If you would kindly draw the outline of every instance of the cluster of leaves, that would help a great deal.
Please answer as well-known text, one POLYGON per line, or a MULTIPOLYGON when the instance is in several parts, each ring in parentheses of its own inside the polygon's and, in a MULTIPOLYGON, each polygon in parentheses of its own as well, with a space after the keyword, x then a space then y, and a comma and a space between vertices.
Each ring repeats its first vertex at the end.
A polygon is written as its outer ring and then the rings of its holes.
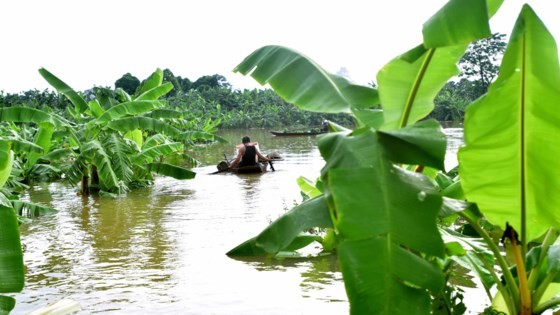
POLYGON ((558 161, 554 160, 560 153, 560 115, 555 109, 560 99, 560 71, 556 42, 531 8, 525 4, 518 18, 501 65, 500 75, 485 94, 468 107, 464 126, 466 146, 460 149, 458 170, 444 172, 446 141, 439 122, 425 118, 434 110, 434 99, 448 80, 458 73, 456 65, 471 42, 491 35, 488 20, 502 5, 502 0, 451 0, 423 25, 424 42, 389 62, 377 75, 379 85, 377 89, 352 84, 343 78, 329 74, 304 55, 286 47, 266 46, 256 50, 237 66, 236 71, 250 75, 261 84, 268 84, 287 101, 309 111, 352 114, 357 122, 356 128, 350 130, 331 122, 329 133, 318 138, 319 149, 326 163, 316 182, 300 178, 299 185, 309 198, 273 222, 258 235, 242 243, 226 254, 232 257, 262 255, 274 257, 285 256, 313 242, 320 242, 324 252, 338 255, 352 314, 460 314, 465 312, 461 293, 449 281, 455 266, 463 266, 478 276, 495 310, 515 314, 539 314, 560 304, 560 263, 558 194, 550 193, 560 189, 558 161), (305 234, 311 228, 327 229, 323 236, 305 234), (500 235, 507 254, 501 251, 496 235, 500 235))
MULTIPOLYGON (((26 184, 33 180, 51 180, 64 178, 71 183, 81 187, 81 194, 90 194, 93 190, 113 194, 122 194, 132 188, 152 184, 154 174, 169 176, 179 179, 194 179, 195 173, 184 166, 166 163, 166 158, 179 157, 178 161, 197 162, 187 156, 187 151, 195 142, 224 141, 213 135, 218 122, 208 120, 201 124, 190 124, 185 118, 182 112, 166 108, 167 102, 159 99, 173 88, 172 83, 163 83, 163 73, 159 68, 139 86, 135 94, 130 95, 121 89, 114 90, 98 88, 80 94, 44 68, 38 73, 69 101, 64 102, 45 93, 35 93, 33 101, 46 99, 47 105, 23 102, 20 106, 8 106, 0 108, 0 241, 0 293, 21 291, 24 283, 22 254, 17 221, 55 209, 19 201, 18 191, 27 188, 26 184), (203 125, 203 129, 193 129, 199 125, 203 125)), ((16 301, 12 297, 0 296, 0 313, 8 313, 14 306, 16 301)))

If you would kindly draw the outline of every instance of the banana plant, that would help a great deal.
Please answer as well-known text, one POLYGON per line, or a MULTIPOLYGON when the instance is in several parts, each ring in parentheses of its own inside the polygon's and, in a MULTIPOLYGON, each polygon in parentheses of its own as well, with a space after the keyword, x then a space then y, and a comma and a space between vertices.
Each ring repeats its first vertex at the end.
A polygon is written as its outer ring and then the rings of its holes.
MULTIPOLYGON (((499 296, 494 299, 495 307, 513 314, 539 314, 560 302, 558 298, 549 298, 559 292, 559 281, 558 232, 560 228, 560 216, 557 207, 560 202, 560 196, 552 192, 560 190, 558 163, 556 157, 560 152, 560 115, 556 109, 560 96, 560 90, 557 86, 560 81, 560 71, 557 46, 552 36, 530 6, 524 5, 511 35, 500 69, 500 75, 490 88, 487 94, 467 108, 464 128, 466 146, 460 149, 459 155, 461 183, 466 199, 476 204, 489 222, 505 230, 503 240, 515 263, 513 270, 500 256, 497 248, 493 248, 504 275, 505 284, 498 284, 499 296)), ((479 218, 472 218, 470 223, 484 233, 479 227, 479 218)))
POLYGON ((177 113, 163 108, 167 103, 159 99, 174 87, 169 83, 163 83, 163 73, 159 68, 145 80, 136 94, 132 96, 123 91, 117 91, 118 99, 111 99, 104 93, 102 99, 93 99, 88 102, 64 82, 45 69, 40 69, 40 74, 59 92, 65 95, 74 105, 73 113, 81 117, 81 122, 71 133, 71 146, 75 148, 75 160, 67 174, 72 183, 81 183, 82 194, 90 194, 90 188, 116 193, 123 193, 129 189, 130 185, 145 184, 152 180, 152 173, 183 179, 192 179, 196 174, 185 168, 167 163, 161 160, 167 154, 184 152, 183 142, 193 138, 215 139, 212 134, 179 129, 167 123, 167 119, 177 119, 177 113), (144 152, 147 133, 167 135, 165 143, 158 147, 151 144, 149 154, 144 152), (154 155, 160 158, 159 162, 154 155))
MULTIPOLYGON (((0 293, 20 292, 23 288, 24 284, 24 270, 22 249, 19 234, 19 229, 15 213, 11 206, 10 202, 0 193, 0 238, 3 242, 0 242, 0 293)), ((7 180, 11 171, 14 155, 9 142, 5 141, 0 141, 0 188, 2 188, 7 180)), ((0 313, 8 313, 15 307, 15 299, 8 296, 0 295, 0 313)))
POLYGON ((15 299, 1 294, 20 292, 24 286, 24 269, 22 248, 20 240, 18 218, 17 214, 22 215, 25 209, 31 213, 47 211, 54 211, 54 209, 18 200, 9 190, 5 189, 5 185, 9 180, 15 158, 15 154, 14 150, 20 150, 28 152, 41 152, 43 149, 39 146, 27 141, 20 139, 16 136, 6 135, 3 132, 0 136, 0 250, 0 313, 8 315, 15 305, 15 299))
MULTIPOLYGON (((436 213, 447 210, 458 213, 474 227, 499 263, 504 280, 491 271, 493 259, 480 259, 481 248, 453 252, 469 254, 471 265, 476 267, 485 278, 484 285, 497 286, 500 293, 494 300, 502 302, 510 313, 539 313, 558 304, 554 297, 558 261, 556 245, 557 215, 550 209, 558 204, 557 196, 544 191, 559 186, 557 168, 552 158, 558 149, 558 116, 549 104, 557 103, 558 62, 555 43, 526 6, 516 27, 528 33, 513 30, 510 57, 504 59, 502 79, 498 79, 495 89, 473 106, 465 128, 467 147, 461 151, 461 179, 442 190, 423 174, 407 172, 405 166, 411 164, 443 170, 445 140, 438 123, 421 120, 433 110, 433 99, 445 82, 457 73, 456 64, 470 41, 490 36, 488 20, 501 6, 502 1, 474 1, 452 0, 424 24, 424 43, 391 61, 378 74, 379 90, 355 86, 347 81, 329 74, 304 55, 285 47, 265 46, 247 57, 234 71, 253 76, 260 84, 268 84, 283 98, 306 110, 329 112, 352 112, 360 124, 355 130, 333 132, 318 139, 318 145, 326 164, 321 173, 322 193, 298 206, 274 222, 260 234, 228 252, 229 256, 260 255, 276 255, 296 242, 301 232, 311 226, 333 228, 337 239, 337 253, 341 266, 352 313, 429 313, 430 296, 442 291, 445 279, 434 263, 444 259, 442 233, 435 225, 436 213), (517 263, 513 273, 497 246, 481 225, 488 211, 488 220, 505 231, 504 238, 511 248, 517 263), (461 184, 470 203, 449 197, 461 198, 461 184), (528 241, 540 244, 527 253, 528 241), (521 242, 517 236, 517 230, 521 231, 521 242), (397 302, 406 298, 406 305, 397 302)), ((448 243, 447 250, 457 244, 448 243)))
POLYGON ((18 159, 26 162, 22 163, 23 179, 29 182, 32 178, 41 176, 41 173, 60 173, 60 170, 47 164, 39 163, 40 160, 49 161, 43 156, 49 152, 53 144, 51 140, 55 131, 70 127, 70 123, 63 118, 51 113, 37 109, 25 107, 8 107, 6 108, 0 108, 0 122, 9 123, 11 132, 16 131, 20 138, 32 140, 34 144, 39 146, 43 149, 38 152, 34 150, 28 152, 22 151, 18 151, 18 159), (18 123, 23 126, 20 128, 16 127, 14 123, 18 123), (28 136, 26 131, 31 131, 28 136))

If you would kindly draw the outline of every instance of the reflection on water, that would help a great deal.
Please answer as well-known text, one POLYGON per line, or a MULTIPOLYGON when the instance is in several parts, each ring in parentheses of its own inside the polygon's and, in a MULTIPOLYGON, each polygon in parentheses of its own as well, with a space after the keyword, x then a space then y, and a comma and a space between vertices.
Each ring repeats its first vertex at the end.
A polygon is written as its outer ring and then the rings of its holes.
POLYGON ((22 242, 25 247, 26 285, 22 293, 13 295, 18 300, 14 314, 25 313, 66 297, 79 302, 83 310, 81 314, 103 313, 134 314, 302 314, 348 314, 348 305, 341 274, 335 257, 329 256, 303 260, 240 260, 228 258, 225 253, 240 243, 257 234, 272 221, 301 200, 296 180, 300 175, 315 180, 324 164, 316 145, 316 137, 276 137, 263 130, 221 132, 221 136, 232 143, 195 147, 192 156, 203 162, 196 170, 196 179, 181 182, 170 178, 157 178, 154 186, 132 191, 124 199, 94 196, 84 197, 76 195, 75 188, 60 183, 44 184, 34 187, 25 198, 58 209, 57 213, 38 218, 31 224, 22 226, 22 242), (234 146, 247 132, 265 154, 277 150, 285 159, 275 163, 275 172, 241 175, 225 173, 210 175, 224 155, 231 157, 235 152, 234 146))

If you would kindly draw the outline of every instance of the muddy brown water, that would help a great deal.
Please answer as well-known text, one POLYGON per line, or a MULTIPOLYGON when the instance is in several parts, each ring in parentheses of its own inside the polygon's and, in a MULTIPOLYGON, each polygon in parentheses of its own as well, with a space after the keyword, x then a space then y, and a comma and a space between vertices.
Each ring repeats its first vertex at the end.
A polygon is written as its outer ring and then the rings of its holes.
MULTIPOLYGON (((131 191, 124 199, 94 196, 84 197, 76 195, 76 188, 60 183, 41 184, 33 187, 24 199, 54 207, 59 212, 34 219, 32 223, 22 226, 22 242, 25 247, 24 259, 27 270, 25 288, 21 293, 13 295, 17 301, 13 314, 23 314, 65 298, 79 302, 82 314, 348 314, 348 304, 340 271, 334 256, 302 260, 238 260, 227 257, 224 253, 263 230, 268 224, 301 200, 296 180, 300 175, 315 181, 324 163, 318 151, 316 136, 292 137, 275 137, 265 130, 232 130, 218 133, 232 143, 195 147, 191 154, 204 164, 194 169, 198 173, 194 180, 181 181, 168 178, 157 178, 153 186, 131 191), (257 175, 211 174, 224 154, 229 157, 234 156, 234 147, 245 134, 259 142, 262 153, 279 152, 285 160, 274 163, 275 171, 257 175)), ((462 129, 450 128, 445 130, 450 142, 447 167, 457 164, 453 154, 462 141, 462 129)))

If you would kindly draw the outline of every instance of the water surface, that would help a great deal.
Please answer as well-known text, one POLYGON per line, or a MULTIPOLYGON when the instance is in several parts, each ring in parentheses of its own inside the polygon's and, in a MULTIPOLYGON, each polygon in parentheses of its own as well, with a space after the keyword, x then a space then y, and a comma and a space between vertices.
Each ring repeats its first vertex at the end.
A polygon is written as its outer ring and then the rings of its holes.
MULTIPOLYGON (((124 199, 94 196, 84 197, 76 195, 76 188, 60 183, 43 184, 34 187, 25 198, 58 209, 57 213, 41 217, 22 227, 22 242, 25 246, 26 286, 20 294, 14 295, 18 301, 13 314, 22 314, 64 298, 78 301, 82 308, 81 314, 312 314, 348 314, 348 304, 340 271, 333 256, 302 260, 238 260, 227 257, 225 253, 237 245, 260 232, 272 221, 302 200, 296 180, 300 175, 315 180, 324 164, 317 148, 315 136, 297 137, 274 137, 264 130, 220 132, 231 143, 226 145, 197 146, 191 153, 204 164, 194 169, 198 174, 194 180, 181 181, 168 178, 157 178, 153 187, 133 190, 124 199), (223 156, 234 157, 235 146, 246 133, 259 143, 262 153, 279 152, 285 160, 274 163, 275 171, 259 175, 209 174, 216 170, 215 166, 223 156)), ((452 141, 451 150, 455 150, 461 141, 461 129, 447 131, 452 141)), ((446 165, 451 168, 456 161, 452 151, 446 165)))

